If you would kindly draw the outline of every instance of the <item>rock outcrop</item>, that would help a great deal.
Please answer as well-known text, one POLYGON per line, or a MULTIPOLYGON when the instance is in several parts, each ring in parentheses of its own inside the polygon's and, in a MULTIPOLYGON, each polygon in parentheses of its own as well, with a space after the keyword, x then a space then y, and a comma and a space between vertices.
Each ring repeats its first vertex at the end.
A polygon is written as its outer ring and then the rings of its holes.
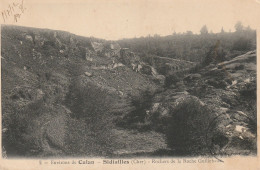
POLYGON ((153 91, 158 88, 158 85, 150 80, 150 78, 140 72, 136 72, 124 65, 120 60, 120 46, 116 43, 90 38, 81 37, 65 32, 21 27, 11 26, 2 26, 2 32, 1 36, 2 46, 2 96, 3 140, 3 144, 8 157, 17 156, 25 156, 29 157, 38 156, 61 156, 65 155, 70 156, 104 156, 112 152, 115 148, 122 149, 111 142, 119 134, 115 134, 112 130, 114 128, 113 120, 116 116, 114 113, 127 111, 127 102, 126 98, 132 95, 136 95, 148 88, 153 91))
MULTIPOLYGON (((176 85, 174 89, 169 89, 162 93, 160 93, 155 97, 153 106, 149 113, 149 119, 154 122, 154 128, 163 131, 167 131, 168 120, 175 116, 174 110, 180 105, 184 104, 187 109, 192 109, 187 102, 190 98, 190 102, 197 101, 199 107, 205 107, 209 110, 205 114, 208 116, 202 116, 200 120, 202 124, 208 122, 207 126, 200 130, 205 145, 212 154, 225 154, 229 155, 236 154, 255 154, 256 148, 256 103, 256 51, 252 51, 245 54, 223 62, 216 65, 212 64, 202 68, 198 73, 186 75, 183 79, 183 90, 179 90, 176 85)), ((190 125, 187 121, 184 126, 192 126, 192 120, 190 125)), ((190 143, 186 145, 181 147, 189 147, 190 143)), ((181 124, 179 128, 185 128, 181 124)), ((175 141, 171 141, 172 145, 175 141)))

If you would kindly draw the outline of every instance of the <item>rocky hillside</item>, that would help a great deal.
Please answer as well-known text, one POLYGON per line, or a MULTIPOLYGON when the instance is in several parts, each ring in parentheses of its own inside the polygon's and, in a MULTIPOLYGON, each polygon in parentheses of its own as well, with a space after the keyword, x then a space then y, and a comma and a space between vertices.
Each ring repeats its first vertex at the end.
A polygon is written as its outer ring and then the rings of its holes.
POLYGON ((194 153, 209 152, 215 155, 252 154, 256 154, 257 133, 256 132, 257 124, 256 113, 256 51, 251 51, 243 55, 235 57, 233 59, 217 64, 211 64, 202 68, 198 72, 187 74, 181 79, 173 83, 167 90, 155 96, 152 106, 149 112, 149 116, 154 128, 160 131, 164 131, 168 136, 168 144, 175 148, 178 146, 179 152, 184 153, 192 150, 194 153), (181 136, 182 132, 184 136, 181 136))
MULTIPOLYGON (((53 155, 98 155, 100 156, 108 154, 115 150, 114 148, 122 145, 111 142, 110 140, 115 140, 117 135, 112 130, 114 127, 113 121, 119 114, 126 113, 133 108, 129 105, 129 98, 140 95, 141 92, 147 90, 153 92, 157 91, 164 82, 164 76, 157 73, 156 69, 140 60, 140 56, 138 56, 129 50, 123 49, 115 42, 83 37, 64 32, 44 29, 38 29, 3 25, 1 34, 2 54, 2 97, 3 135, 3 145, 7 152, 7 155, 36 155, 40 156, 53 155)), ((119 141, 123 143, 126 141, 119 141)))
MULTIPOLYGON (((68 156, 121 156, 170 154, 172 155, 185 154, 183 147, 187 147, 189 155, 195 154, 201 148, 210 148, 210 153, 223 154, 253 154, 256 148, 256 53, 252 51, 240 56, 235 56, 219 64, 213 63, 195 70, 191 69, 198 63, 177 59, 172 59, 155 55, 145 56, 135 53, 128 48, 123 48, 116 42, 78 36, 67 32, 51 30, 2 25, 1 30, 2 108, 2 119, 3 149, 8 157, 21 156, 31 157, 68 156), (173 77, 181 72, 182 76, 177 79, 173 77), (188 147, 191 141, 195 146, 188 147), (183 139, 189 143, 183 145, 183 139), (179 134, 183 134, 180 138, 179 134)), ((209 150, 201 150, 198 154, 208 154, 209 150)))

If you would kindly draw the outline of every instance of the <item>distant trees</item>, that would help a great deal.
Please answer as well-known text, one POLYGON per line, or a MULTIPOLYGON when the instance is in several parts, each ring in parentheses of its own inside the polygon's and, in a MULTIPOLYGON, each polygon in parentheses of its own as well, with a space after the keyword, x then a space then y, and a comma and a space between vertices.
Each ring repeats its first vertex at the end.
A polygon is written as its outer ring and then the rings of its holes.
POLYGON ((222 56, 222 48, 228 56, 234 50, 238 52, 245 52, 251 50, 256 49, 256 31, 251 29, 250 27, 244 27, 240 21, 235 26, 237 32, 232 32, 227 29, 226 30, 222 27, 219 33, 209 33, 209 28, 205 25, 200 29, 200 34, 196 34, 189 30, 183 33, 174 32, 172 35, 164 36, 149 36, 141 38, 131 39, 127 39, 119 40, 118 42, 122 48, 129 48, 143 59, 145 53, 148 58, 154 55, 163 57, 167 57, 175 59, 182 59, 195 62, 200 62, 204 61, 206 57, 215 56, 214 52, 214 48, 219 39, 221 43, 221 48, 217 49, 218 55, 222 56), (212 53, 208 55, 210 50, 212 53), (211 50, 213 47, 213 51, 211 50))
POLYGON ((193 32, 192 31, 188 31, 187 30, 186 35, 193 35, 193 32))
POLYGON ((253 44, 252 43, 251 39, 248 38, 243 36, 239 36, 235 38, 237 39, 234 41, 232 50, 243 51, 245 51, 252 50, 252 46, 254 48, 253 44))
POLYGON ((251 26, 245 27, 244 27, 240 20, 235 24, 236 36, 234 39, 233 46, 232 50, 242 51, 246 51, 251 50, 255 48, 255 44, 250 37, 250 35, 254 35, 256 37, 255 31, 254 31, 249 27, 251 26))
POLYGON ((226 32, 224 30, 222 26, 221 31, 222 34, 226 32))
POLYGON ((242 25, 241 21, 239 21, 235 24, 235 28, 236 32, 240 32, 244 30, 244 26, 242 25))
POLYGON ((221 62, 225 60, 226 53, 222 47, 221 44, 220 40, 217 40, 215 44, 215 45, 212 46, 206 55, 206 56, 203 62, 203 65, 207 65, 213 62, 213 63, 217 63, 221 62))
POLYGON ((251 27, 249 25, 244 29, 247 31, 252 31, 251 27))
POLYGON ((203 35, 208 34, 208 29, 206 25, 205 25, 201 28, 200 32, 202 36, 203 35))

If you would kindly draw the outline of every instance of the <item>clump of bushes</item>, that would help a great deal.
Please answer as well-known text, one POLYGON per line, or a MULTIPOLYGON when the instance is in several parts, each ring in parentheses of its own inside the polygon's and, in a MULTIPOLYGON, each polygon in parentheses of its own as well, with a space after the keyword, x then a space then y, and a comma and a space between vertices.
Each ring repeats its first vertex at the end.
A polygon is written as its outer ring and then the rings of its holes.
POLYGON ((72 118, 83 119, 98 119, 98 117, 107 112, 111 104, 108 99, 108 95, 106 91, 95 86, 89 83, 90 84, 84 85, 80 85, 75 83, 70 86, 70 89, 68 94, 66 97, 65 104, 72 112, 71 116, 72 118))
POLYGON ((132 108, 132 109, 129 113, 125 115, 121 118, 117 120, 116 124, 121 127, 126 128, 130 128, 139 130, 143 131, 148 130, 150 130, 150 122, 147 122, 147 112, 152 106, 153 95, 154 95, 151 91, 147 90, 144 91, 139 94, 141 95, 136 96, 132 96, 129 104, 132 108))
POLYGON ((177 106, 171 109, 170 114, 168 121, 168 125, 166 128, 166 138, 168 146, 173 149, 179 154, 194 154, 194 155, 198 154, 202 154, 206 152, 207 147, 206 135, 207 137, 207 129, 209 126, 210 118, 212 114, 208 108, 200 103, 199 99, 193 97, 189 97, 180 102, 177 106))
POLYGON ((167 76, 166 75, 165 84, 166 89, 167 88, 171 86, 172 85, 174 85, 182 79, 176 74, 172 74, 167 76))
POLYGON ((182 71, 173 72, 167 75, 166 74, 164 86, 165 88, 169 88, 170 86, 175 85, 173 86, 177 85, 178 82, 182 81, 186 74, 188 74, 189 71, 187 70, 180 70, 182 71))
POLYGON ((113 138, 112 133, 113 124, 112 123, 113 116, 111 112, 111 107, 112 109, 115 102, 113 96, 108 93, 107 90, 100 88, 89 82, 88 83, 80 80, 74 80, 70 87, 70 90, 66 97, 65 106, 70 109, 70 120, 67 124, 71 131, 67 135, 66 141, 67 151, 67 155, 79 155, 83 156, 95 154, 105 156, 106 154, 110 154, 111 146, 113 138))
POLYGON ((222 62, 226 60, 226 55, 227 53, 221 45, 221 42, 218 40, 215 45, 212 46, 206 55, 206 56, 203 62, 202 61, 202 65, 206 66, 210 64, 211 63, 217 63, 222 62))
POLYGON ((43 100, 39 100, 32 103, 30 104, 21 109, 14 109, 12 113, 6 114, 4 117, 5 121, 3 127, 7 128, 7 132, 3 134, 3 146, 5 146, 9 156, 15 155, 16 156, 24 156, 28 155, 33 156, 31 155, 37 154, 36 155, 42 151, 40 140, 40 127, 37 121, 37 117, 39 117, 45 112, 50 112, 53 110, 52 109, 44 105, 44 104, 43 100))
POLYGON ((235 41, 234 40, 233 46, 233 50, 244 51, 248 51, 253 49, 252 46, 252 40, 246 37, 240 37, 240 38, 235 41))
POLYGON ((243 86, 239 87, 239 92, 241 97, 241 101, 245 101, 243 102, 244 104, 243 106, 245 109, 246 107, 249 112, 247 117, 249 121, 248 123, 248 127, 250 128, 252 132, 256 134, 257 130, 257 111, 256 107, 257 103, 256 101, 257 97, 256 81, 254 78, 254 80, 249 83, 248 83, 243 86))

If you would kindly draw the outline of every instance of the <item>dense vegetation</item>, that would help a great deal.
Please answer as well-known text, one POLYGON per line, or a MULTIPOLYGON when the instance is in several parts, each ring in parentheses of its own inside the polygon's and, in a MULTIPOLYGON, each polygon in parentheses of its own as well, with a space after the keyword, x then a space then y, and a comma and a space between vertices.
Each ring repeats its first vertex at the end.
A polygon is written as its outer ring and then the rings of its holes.
POLYGON ((190 30, 182 34, 178 34, 174 33, 173 35, 165 36, 161 36, 157 35, 145 37, 130 39, 123 39, 118 41, 121 47, 129 48, 135 52, 139 53, 143 55, 155 55, 177 59, 182 59, 190 61, 198 62, 202 62, 207 56, 209 52, 213 48, 217 48, 217 50, 228 56, 233 55, 241 54, 243 52, 252 50, 256 48, 256 31, 251 29, 250 27, 244 28, 242 25, 238 28, 236 28, 236 32, 224 32, 224 30, 219 33, 208 33, 208 31, 203 31, 204 27, 202 30, 201 34, 193 34, 190 30))

